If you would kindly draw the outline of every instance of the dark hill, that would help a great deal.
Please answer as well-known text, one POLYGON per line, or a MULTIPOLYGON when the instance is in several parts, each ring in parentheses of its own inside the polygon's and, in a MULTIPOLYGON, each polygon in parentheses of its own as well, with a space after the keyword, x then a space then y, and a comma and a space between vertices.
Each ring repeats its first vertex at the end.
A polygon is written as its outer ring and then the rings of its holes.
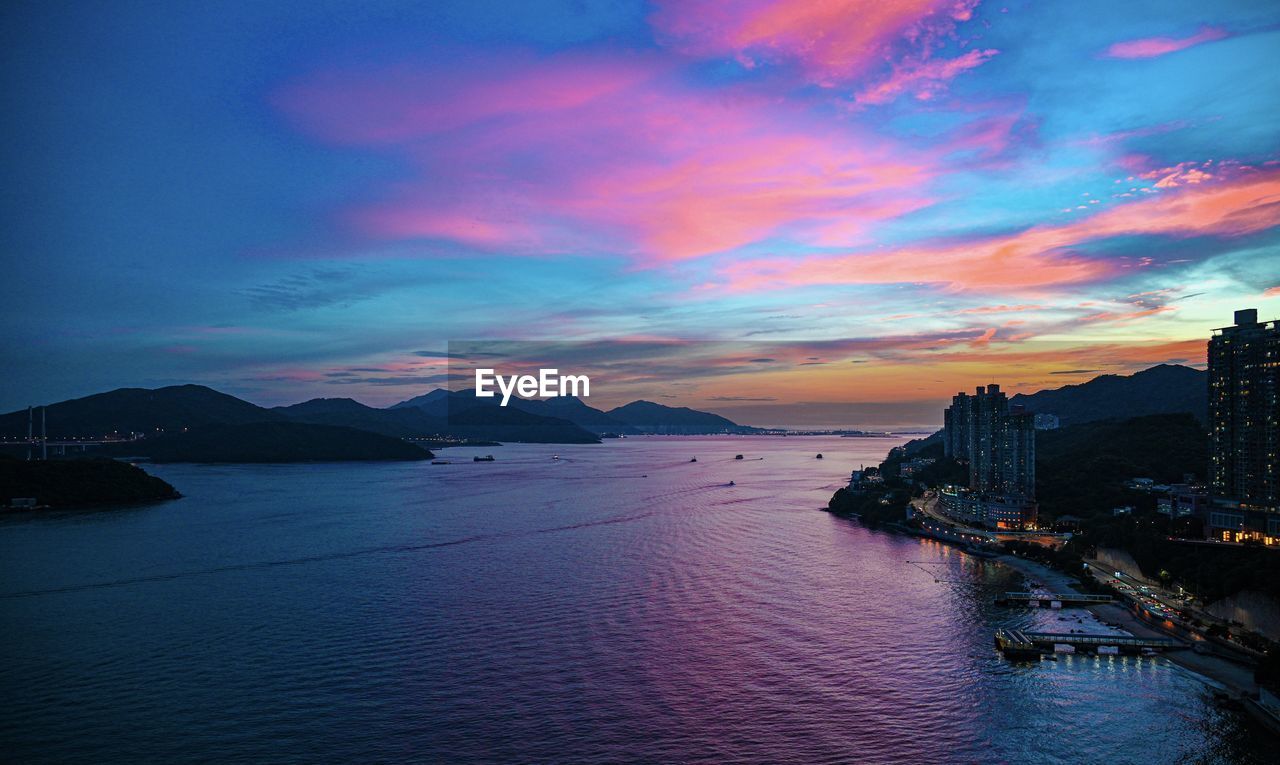
POLYGON ((1189 413, 1202 422, 1207 422, 1207 372, 1180 365, 1162 364, 1128 376, 1103 375, 1084 383, 1051 390, 1043 390, 1033 394, 1017 394, 1010 399, 1011 404, 1024 406, 1029 412, 1056 414, 1064 426, 1111 419, 1120 419, 1155 414, 1189 413))
POLYGON ((353 461, 394 461, 430 459, 433 455, 429 451, 395 438, 352 428, 291 422, 260 422, 234 425, 214 425, 185 432, 173 433, 110 447, 114 453, 145 457, 160 462, 258 463, 353 461))
POLYGON ((415 407, 395 409, 379 409, 367 406, 348 398, 316 399, 286 407, 277 407, 272 410, 293 421, 312 424, 350 427, 399 438, 426 438, 446 433, 446 424, 442 418, 430 416, 415 407))
POLYGON ((452 412, 448 418, 448 432, 455 437, 468 439, 531 443, 600 443, 596 435, 562 419, 539 416, 513 407, 487 406, 475 406, 452 412))
POLYGON ((721 416, 684 407, 670 407, 647 401, 640 400, 605 412, 609 418, 622 422, 643 433, 672 434, 748 433, 757 432, 756 428, 739 425, 721 416))
POLYGON ((450 395, 449 390, 437 388, 425 394, 400 402, 389 407, 390 409, 413 408, 422 408, 428 406, 437 401, 450 395))
MULTIPOLYGON (((282 415, 201 385, 182 385, 155 389, 125 388, 50 405, 47 409, 47 425, 49 438, 79 437, 94 438, 112 434, 172 432, 209 426, 281 420, 282 415)), ((26 437, 28 416, 26 409, 0 416, 0 435, 11 437, 26 437)), ((35 411, 35 432, 39 434, 41 411, 35 411)))
POLYGON ((1208 465, 1207 431, 1190 413, 1145 416, 1131 419, 1089 423, 1037 433, 1036 454, 1036 491, 1041 510, 1051 516, 1066 514, 1087 517, 1129 503, 1123 484, 1130 478, 1147 477, 1161 483, 1180 482, 1187 472, 1204 479, 1208 465))
POLYGON ((126 504, 176 498, 180 496, 173 486, 133 465, 108 459, 89 459, 30 461, 0 457, 0 505, 6 504, 16 497, 35 498, 38 504, 55 508, 113 504, 126 504))
POLYGON ((597 435, 605 433, 624 434, 634 434, 640 432, 629 425, 611 417, 601 410, 589 406, 576 397, 570 396, 561 396, 542 400, 519 399, 513 398, 509 404, 534 414, 567 420, 584 429, 597 435))
POLYGON ((446 432, 456 438, 510 442, 545 443, 598 443, 596 435, 566 419, 542 414, 548 410, 541 401, 532 402, 524 401, 517 405, 514 398, 507 407, 500 406, 500 397, 477 398, 473 389, 452 392, 438 390, 396 405, 389 412, 413 411, 445 423, 446 432), (527 409, 538 409, 537 414, 527 409))

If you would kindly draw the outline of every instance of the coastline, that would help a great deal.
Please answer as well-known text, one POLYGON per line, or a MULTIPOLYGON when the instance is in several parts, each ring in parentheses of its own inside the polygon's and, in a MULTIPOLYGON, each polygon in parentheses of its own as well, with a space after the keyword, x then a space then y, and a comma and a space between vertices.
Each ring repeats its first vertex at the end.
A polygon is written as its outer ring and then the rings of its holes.
MULTIPOLYGON (((1250 669, 1230 660, 1211 654, 1202 654, 1189 649, 1162 653, 1161 657, 1189 672, 1208 685, 1237 698, 1257 697, 1258 689, 1250 669)), ((1049 589, 1056 592, 1079 592, 1076 581, 1068 575, 1037 562, 1005 554, 994 560, 1031 579, 1041 582, 1049 589)), ((1169 637, 1168 633, 1158 630, 1141 620, 1128 609, 1115 603, 1087 607, 1099 620, 1139 637, 1169 637)))

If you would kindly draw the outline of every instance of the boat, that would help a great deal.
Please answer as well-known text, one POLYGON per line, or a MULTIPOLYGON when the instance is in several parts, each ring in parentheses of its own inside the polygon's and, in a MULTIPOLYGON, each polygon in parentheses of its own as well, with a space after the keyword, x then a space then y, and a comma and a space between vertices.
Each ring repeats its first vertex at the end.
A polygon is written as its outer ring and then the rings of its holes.
POLYGON ((487 455, 482 457, 478 456, 473 457, 473 462, 491 462, 495 461, 494 455, 487 455))
POLYGON ((691 463, 695 463, 698 461, 696 457, 692 457, 690 461, 691 463))
POLYGON ((823 459, 823 455, 822 453, 818 453, 816 456, 816 459, 823 459))
POLYGON ((447 465, 452 463, 448 460, 433 460, 430 464, 437 465, 447 465))
POLYGON ((734 459, 737 460, 742 460, 744 459, 744 455, 740 454, 737 454, 734 459))
POLYGON ((552 459, 555 460, 560 460, 560 456, 558 455, 553 455, 552 459))
POLYGON ((736 485, 734 481, 731 480, 727 485, 727 486, 731 486, 731 487, 736 485))

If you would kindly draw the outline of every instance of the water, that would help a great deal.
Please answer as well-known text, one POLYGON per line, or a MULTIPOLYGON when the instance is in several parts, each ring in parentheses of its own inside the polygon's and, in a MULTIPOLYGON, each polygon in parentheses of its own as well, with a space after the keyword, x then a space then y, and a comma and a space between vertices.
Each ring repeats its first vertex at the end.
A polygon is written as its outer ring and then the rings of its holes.
POLYGON ((991 647, 995 627, 1043 624, 1057 615, 1001 610, 991 604, 996 594, 1021 583, 1015 573, 937 544, 873 531, 818 511, 853 466, 878 462, 893 440, 738 437, 694 439, 633 438, 594 446, 506 446, 492 449, 497 463, 471 463, 472 450, 448 450, 453 465, 153 466, 188 497, 141 508, 0 519, 0 750, 16 762, 664 762, 1263 762, 1267 741, 1237 714, 1218 710, 1201 682, 1164 660, 1075 658, 1033 666, 1005 663, 991 647))

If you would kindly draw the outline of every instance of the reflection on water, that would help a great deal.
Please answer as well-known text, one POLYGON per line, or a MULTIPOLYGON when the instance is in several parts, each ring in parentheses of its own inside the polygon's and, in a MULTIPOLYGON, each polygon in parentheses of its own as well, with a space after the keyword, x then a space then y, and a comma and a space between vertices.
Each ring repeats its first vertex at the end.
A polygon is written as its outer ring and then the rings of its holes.
POLYGON ((472 463, 467 450, 451 450, 452 465, 158 466, 152 470, 182 489, 187 499, 143 508, 7 518, 0 522, 0 615, 6 630, 0 654, 0 748, 27 762, 349 761, 748 762, 1262 762, 1258 732, 1234 714, 1216 710, 1200 682, 1162 660, 1070 658, 1035 666, 1005 663, 991 647, 995 627, 1043 625, 1059 615, 996 609, 994 595, 1019 583, 1010 571, 935 543, 874 532, 817 511, 853 466, 877 462, 895 441, 875 439, 728 437, 692 439, 631 438, 593 446, 505 446, 494 463, 472 463))

